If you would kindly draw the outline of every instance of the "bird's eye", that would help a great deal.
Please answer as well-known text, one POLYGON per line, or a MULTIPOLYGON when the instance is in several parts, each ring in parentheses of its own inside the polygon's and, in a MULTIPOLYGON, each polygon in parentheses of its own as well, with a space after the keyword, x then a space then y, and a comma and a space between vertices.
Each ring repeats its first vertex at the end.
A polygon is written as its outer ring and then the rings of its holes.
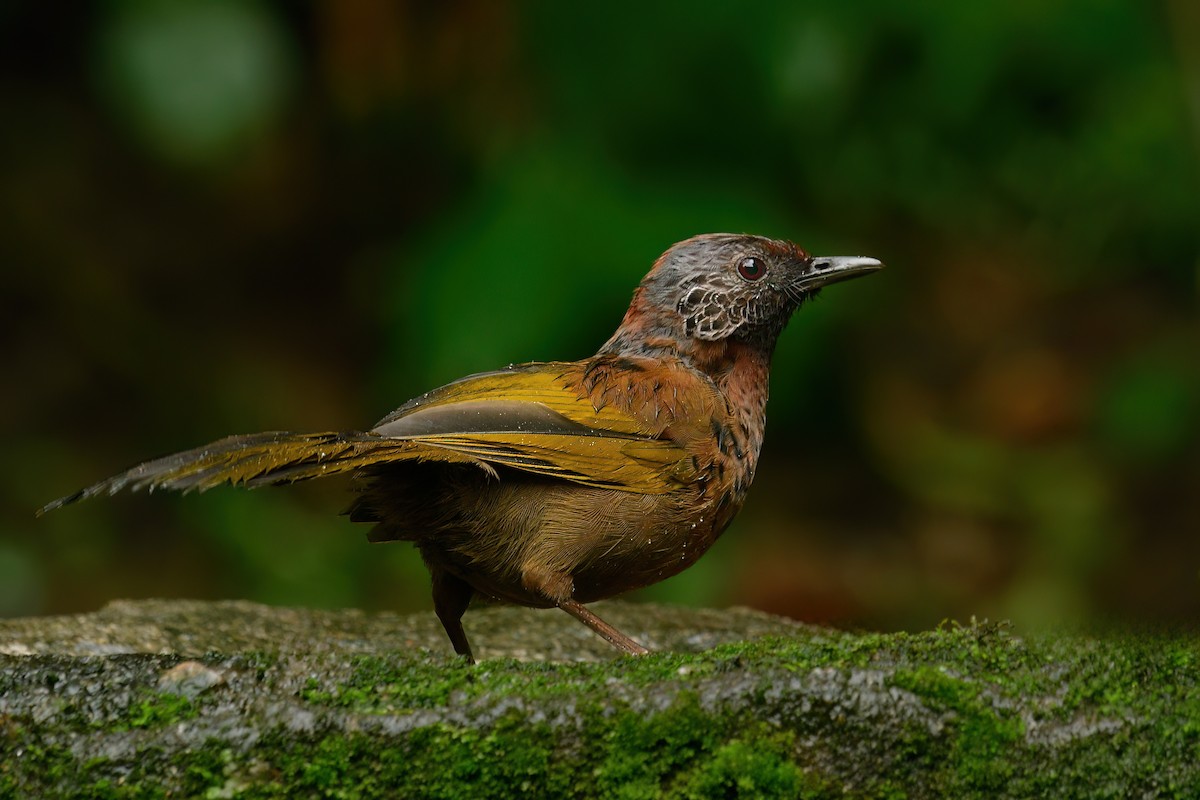
POLYGON ((762 259, 754 256, 750 256, 744 258, 739 261, 737 268, 739 275, 744 279, 748 281, 756 281, 762 278, 766 273, 766 266, 762 259))

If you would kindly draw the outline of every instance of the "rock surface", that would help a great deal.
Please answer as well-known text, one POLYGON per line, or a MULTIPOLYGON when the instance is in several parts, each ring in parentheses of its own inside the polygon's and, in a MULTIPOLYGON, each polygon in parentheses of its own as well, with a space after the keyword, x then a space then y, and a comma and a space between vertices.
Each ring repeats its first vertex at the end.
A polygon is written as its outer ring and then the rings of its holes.
MULTIPOLYGON (((251 652, 294 653, 332 652, 341 655, 403 651, 424 658, 453 655, 443 628, 432 613, 401 615, 385 613, 370 615, 356 610, 328 611, 273 607, 242 601, 115 601, 96 613, 68 616, 0 620, 0 655, 116 655, 137 653, 194 656, 251 652)), ((463 622, 480 660, 509 658, 528 661, 607 661, 617 657, 613 648, 561 611, 498 606, 469 611, 463 622)), ((725 643, 810 630, 797 623, 744 608, 715 611, 600 602, 593 606, 608 620, 654 650, 697 652, 725 643)))
POLYGON ((601 615, 659 652, 640 659, 620 658, 579 624, 562 613, 498 607, 472 612, 465 619, 482 661, 472 668, 453 657, 433 614, 402 616, 273 608, 240 602, 141 601, 115 603, 92 615, 0 621, 0 797, 949 797, 1200 797, 1200 642, 1189 636, 1022 638, 994 625, 955 626, 920 634, 852 634, 811 628, 744 609, 701 611, 600 603, 601 615))

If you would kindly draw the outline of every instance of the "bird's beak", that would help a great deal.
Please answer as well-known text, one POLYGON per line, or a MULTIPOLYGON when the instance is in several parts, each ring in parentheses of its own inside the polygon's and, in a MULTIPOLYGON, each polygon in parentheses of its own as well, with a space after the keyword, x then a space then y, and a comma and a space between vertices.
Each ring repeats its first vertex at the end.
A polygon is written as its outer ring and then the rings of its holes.
POLYGON ((860 256, 848 257, 840 256, 838 257, 812 257, 809 261, 806 269, 797 276, 794 286, 805 291, 812 291, 827 285, 847 280, 880 270, 885 266, 877 259, 860 256))

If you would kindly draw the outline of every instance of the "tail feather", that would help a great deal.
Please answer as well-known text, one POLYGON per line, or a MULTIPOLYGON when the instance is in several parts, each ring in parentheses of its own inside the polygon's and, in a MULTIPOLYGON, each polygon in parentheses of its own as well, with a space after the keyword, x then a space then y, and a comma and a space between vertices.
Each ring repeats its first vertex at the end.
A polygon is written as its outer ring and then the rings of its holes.
POLYGON ((226 483, 252 487, 280 483, 288 483, 353 470, 379 461, 424 456, 412 442, 361 432, 336 433, 332 432, 312 433, 267 432, 227 437, 202 447, 153 460, 47 504, 37 512, 39 516, 60 507, 101 494, 113 494, 127 488, 134 491, 164 489, 184 491, 202 491, 226 483))

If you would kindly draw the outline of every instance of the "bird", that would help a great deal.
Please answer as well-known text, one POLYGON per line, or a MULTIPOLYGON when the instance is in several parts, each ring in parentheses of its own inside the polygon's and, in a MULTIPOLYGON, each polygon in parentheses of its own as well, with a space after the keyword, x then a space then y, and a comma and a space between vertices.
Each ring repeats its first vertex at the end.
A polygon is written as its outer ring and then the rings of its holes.
POLYGON ((434 609, 456 654, 475 661, 461 619, 474 599, 565 610, 625 655, 646 655, 648 649, 598 616, 586 604, 656 583, 689 567, 718 539, 742 506, 757 469, 764 434, 770 364, 777 340, 794 312, 826 286, 875 272, 884 264, 869 257, 816 257, 788 241, 747 234, 697 235, 668 247, 641 281, 618 328, 593 356, 579 360, 522 363, 465 377, 410 400, 366 431, 272 432, 229 436, 201 447, 152 460, 44 505, 39 515, 87 498, 128 489, 203 491, 222 484, 259 487, 352 472, 354 497, 345 513, 352 522, 370 523, 370 542, 409 541, 416 546, 430 574, 434 609))

